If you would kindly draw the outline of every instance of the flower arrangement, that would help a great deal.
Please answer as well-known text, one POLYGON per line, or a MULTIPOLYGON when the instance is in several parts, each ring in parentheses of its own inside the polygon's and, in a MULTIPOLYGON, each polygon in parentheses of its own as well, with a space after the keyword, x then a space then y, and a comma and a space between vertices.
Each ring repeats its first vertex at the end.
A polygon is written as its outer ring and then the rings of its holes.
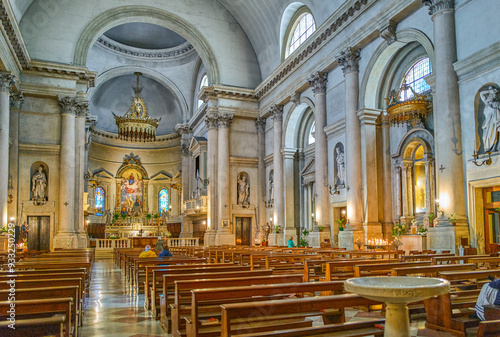
POLYGON ((398 236, 397 238, 396 236, 393 242, 393 243, 395 250, 398 250, 401 245, 402 247, 403 243, 399 240, 398 236))
POLYGON ((418 234, 421 235, 426 235, 427 233, 427 229, 423 227, 419 229, 418 234))
POLYGON ((280 225, 276 225, 275 228, 275 232, 276 234, 280 233, 281 227, 280 225))
POLYGON ((172 236, 171 232, 168 230, 165 232, 165 236, 168 238, 172 236))
POLYGON ((109 239, 118 239, 118 236, 115 234, 111 234, 109 237, 109 239))
POLYGON ((432 226, 433 226, 433 220, 435 216, 434 213, 433 214, 432 212, 428 214, 429 221, 429 225, 432 226))
POLYGON ((456 214, 454 213, 452 213, 448 219, 449 220, 454 224, 456 223, 456 214))
POLYGON ((406 226, 403 224, 395 224, 393 230, 393 235, 397 237, 402 235, 406 234, 406 226))
POLYGON ((318 231, 321 231, 319 232, 323 231, 324 227, 322 226, 318 226, 318 231))
POLYGON ((359 249, 360 251, 363 244, 362 240, 360 239, 362 238, 357 238, 355 242, 353 243, 358 247, 358 251, 359 249))
POLYGON ((342 217, 339 219, 334 221, 340 226, 338 227, 339 231, 343 231, 344 229, 343 225, 344 225, 345 218, 343 217, 342 217))

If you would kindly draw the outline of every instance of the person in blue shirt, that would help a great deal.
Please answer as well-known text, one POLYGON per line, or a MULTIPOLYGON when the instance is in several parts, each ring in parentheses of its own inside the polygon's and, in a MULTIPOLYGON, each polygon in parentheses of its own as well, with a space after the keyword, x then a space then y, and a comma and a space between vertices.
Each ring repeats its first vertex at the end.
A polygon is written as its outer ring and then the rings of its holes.
POLYGON ((294 242, 293 241, 293 237, 290 237, 289 241, 288 239, 288 248, 294 248, 295 246, 294 242))
POLYGON ((169 251, 168 247, 165 247, 163 251, 161 251, 160 255, 159 253, 159 257, 171 257, 172 255, 173 254, 169 251))

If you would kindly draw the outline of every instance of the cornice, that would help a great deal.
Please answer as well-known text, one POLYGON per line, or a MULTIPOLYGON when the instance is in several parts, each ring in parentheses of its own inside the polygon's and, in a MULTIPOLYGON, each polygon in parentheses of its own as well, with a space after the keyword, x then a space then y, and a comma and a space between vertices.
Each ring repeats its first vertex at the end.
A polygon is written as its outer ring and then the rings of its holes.
POLYGON ((145 49, 132 47, 118 42, 103 35, 97 39, 98 45, 104 49, 122 56, 151 61, 161 61, 177 59, 183 57, 188 56, 195 52, 195 50, 193 46, 187 42, 175 47, 163 49, 145 49))
POLYGON ((321 26, 316 31, 308 40, 310 40, 302 45, 283 62, 273 73, 256 88, 257 96, 260 98, 266 95, 273 88, 292 72, 292 70, 304 62, 318 50, 321 44, 332 39, 337 31, 355 16, 362 8, 366 6, 368 2, 373 2, 376 0, 352 0, 347 2, 342 6, 321 26))
POLYGON ((331 139, 344 133, 345 133, 345 120, 344 118, 342 119, 337 121, 324 127, 324 130, 326 134, 327 139, 331 139))
POLYGON ((464 82, 481 75, 488 70, 495 68, 500 67, 500 41, 489 46, 474 53, 473 54, 454 63, 454 68, 458 75, 459 82, 464 82))
POLYGON ((266 167, 268 166, 272 166, 274 162, 274 157, 273 153, 271 153, 267 155, 264 158, 264 162, 266 167))
POLYGON ((31 61, 27 49, 20 33, 19 28, 15 19, 11 20, 14 16, 9 1, 5 0, 1 0, 0 3, 0 18, 4 31, 5 31, 16 57, 18 62, 22 69, 26 69, 31 61))
POLYGON ((255 94, 255 90, 251 89, 220 85, 213 85, 211 86, 203 87, 198 95, 198 98, 205 101, 205 102, 209 99, 216 99, 214 98, 223 99, 230 99, 234 100, 254 102, 258 102, 258 98, 255 94))
POLYGON ((112 146, 120 147, 141 148, 155 148, 160 146, 163 147, 170 142, 180 140, 181 136, 177 133, 172 133, 167 135, 157 136, 155 140, 146 143, 136 142, 131 142, 124 140, 118 139, 118 134, 102 130, 95 127, 90 127, 89 131, 90 131, 93 140, 101 144, 106 144, 112 146))
POLYGON ((19 143, 19 151, 22 153, 34 153, 42 155, 59 155, 60 151, 60 145, 44 144, 19 143))
POLYGON ((230 164, 233 165, 238 166, 253 167, 257 167, 258 165, 258 158, 254 157, 246 157, 230 156, 230 164))
POLYGON ((32 74, 50 77, 62 78, 67 79, 72 79, 76 78, 82 81, 87 82, 89 87, 93 87, 97 76, 97 72, 90 71, 85 67, 74 66, 63 64, 58 63, 48 62, 33 60, 26 69, 23 73, 28 74, 32 74))

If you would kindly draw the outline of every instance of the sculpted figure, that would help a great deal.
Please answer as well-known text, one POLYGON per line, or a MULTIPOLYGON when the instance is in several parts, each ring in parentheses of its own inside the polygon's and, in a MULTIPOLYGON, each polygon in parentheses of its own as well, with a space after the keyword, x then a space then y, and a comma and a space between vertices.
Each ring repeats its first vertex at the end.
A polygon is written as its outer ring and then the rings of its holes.
POLYGON ((248 183, 246 174, 242 173, 238 179, 238 204, 242 204, 246 202, 248 202, 249 194, 249 185, 248 183))
POLYGON ((40 166, 37 172, 33 175, 32 180, 32 185, 33 199, 36 200, 46 200, 46 196, 45 194, 47 182, 47 179, 42 166, 40 166))
POLYGON ((480 92, 480 96, 485 105, 484 112, 485 119, 482 126, 483 132, 483 142, 485 151, 493 150, 494 146, 498 143, 499 130, 500 126, 500 103, 498 99, 498 90, 492 86, 488 86, 490 87, 486 90, 480 92))
POLYGON ((336 157, 337 173, 337 177, 339 182, 338 185, 341 186, 345 186, 345 174, 346 176, 345 169, 345 165, 344 154, 339 147, 337 147, 336 152, 336 157))

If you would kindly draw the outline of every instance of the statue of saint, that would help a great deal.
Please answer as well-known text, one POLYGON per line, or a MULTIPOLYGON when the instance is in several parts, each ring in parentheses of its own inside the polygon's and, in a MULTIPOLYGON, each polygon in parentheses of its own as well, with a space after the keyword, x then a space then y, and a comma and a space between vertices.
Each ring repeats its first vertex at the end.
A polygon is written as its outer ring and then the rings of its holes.
POLYGON ((339 146, 336 149, 336 160, 337 170, 338 186, 345 186, 345 174, 346 176, 345 169, 345 165, 344 154, 341 150, 339 146))
POLYGON ((107 226, 111 225, 112 219, 112 217, 111 210, 109 209, 104 212, 104 216, 105 222, 107 226))
POLYGON ((33 175, 32 180, 32 184, 33 200, 46 200, 46 196, 45 194, 47 183, 47 179, 42 166, 40 166, 37 172, 33 175))
POLYGON ((239 178, 238 179, 238 202, 236 202, 240 205, 246 202, 248 202, 249 194, 249 185, 247 180, 247 176, 245 173, 241 173, 239 178))
POLYGON ((271 171, 269 175, 269 200, 273 200, 274 198, 274 183, 273 172, 271 171))
POLYGON ((498 92, 500 91, 492 86, 488 86, 490 87, 486 90, 480 92, 480 96, 485 105, 484 112, 485 119, 482 126, 483 131, 483 135, 482 135, 484 147, 484 151, 494 150, 495 145, 497 145, 498 141, 500 125, 500 103, 498 99, 498 92))

